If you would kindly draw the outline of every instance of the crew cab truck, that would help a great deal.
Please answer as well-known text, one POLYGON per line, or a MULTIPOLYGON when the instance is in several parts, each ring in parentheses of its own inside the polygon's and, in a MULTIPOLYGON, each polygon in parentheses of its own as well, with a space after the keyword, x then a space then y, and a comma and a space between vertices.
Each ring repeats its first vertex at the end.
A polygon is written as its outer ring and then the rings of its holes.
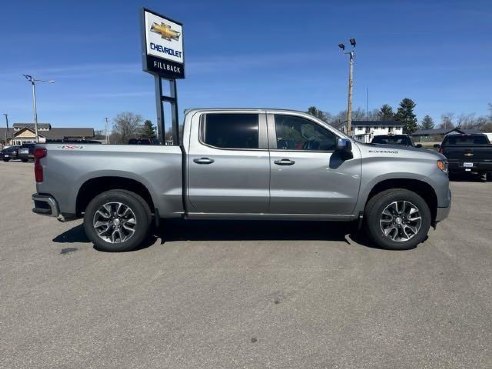
POLYGON ((35 213, 53 216, 62 221, 82 217, 86 234, 98 249, 108 251, 125 251, 137 248, 145 239, 157 221, 172 218, 207 219, 325 221, 360 221, 376 245, 390 249, 407 249, 415 247, 426 238, 430 226, 446 218, 450 210, 451 198, 445 157, 438 153, 411 148, 380 146, 356 142, 322 121, 301 112, 271 109, 193 109, 186 112, 181 143, 177 146, 117 145, 39 145, 35 152, 35 172, 37 193, 33 195, 35 213))
POLYGON ((478 174, 481 180, 486 182, 488 174, 492 174, 492 146, 489 141, 488 136, 484 134, 479 133, 475 134, 449 134, 445 136, 441 144, 436 146, 447 159, 449 164, 449 169, 450 175, 467 173, 472 174, 478 174))

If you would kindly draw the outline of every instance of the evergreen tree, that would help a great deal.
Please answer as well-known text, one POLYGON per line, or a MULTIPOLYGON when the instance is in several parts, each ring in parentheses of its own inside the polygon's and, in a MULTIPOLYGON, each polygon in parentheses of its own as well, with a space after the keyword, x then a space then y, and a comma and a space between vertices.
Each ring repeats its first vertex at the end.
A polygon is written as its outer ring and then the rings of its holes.
POLYGON ((318 109, 314 106, 310 106, 312 107, 309 107, 307 113, 317 118, 326 122, 329 120, 327 114, 318 109))
POLYGON ((417 119, 415 113, 413 111, 416 105, 414 101, 408 98, 404 98, 400 103, 400 105, 395 116, 395 119, 403 124, 403 133, 407 134, 411 134, 417 130, 417 119))
POLYGON ((378 116, 379 120, 384 121, 391 121, 395 119, 395 115, 391 106, 387 104, 385 104, 379 109, 378 116))
POLYGON ((150 120, 145 120, 143 125, 142 130, 141 136, 144 138, 155 138, 156 135, 154 126, 150 120))
POLYGON ((426 115, 423 119, 421 123, 421 129, 425 130, 434 129, 434 125, 435 126, 432 118, 428 115, 426 115))

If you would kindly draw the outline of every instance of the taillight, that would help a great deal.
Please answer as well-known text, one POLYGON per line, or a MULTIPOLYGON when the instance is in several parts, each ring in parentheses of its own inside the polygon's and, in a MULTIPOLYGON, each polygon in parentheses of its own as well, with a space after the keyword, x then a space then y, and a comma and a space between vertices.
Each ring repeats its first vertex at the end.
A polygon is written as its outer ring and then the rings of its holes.
POLYGON ((36 182, 43 182, 44 179, 43 168, 39 160, 47 156, 47 149, 45 148, 36 148, 34 152, 34 156, 35 160, 34 166, 35 178, 36 182))

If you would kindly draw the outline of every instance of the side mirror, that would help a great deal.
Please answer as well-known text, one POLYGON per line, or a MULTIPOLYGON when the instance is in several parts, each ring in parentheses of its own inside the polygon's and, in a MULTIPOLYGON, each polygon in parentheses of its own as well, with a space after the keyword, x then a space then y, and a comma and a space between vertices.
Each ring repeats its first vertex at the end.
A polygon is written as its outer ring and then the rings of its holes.
POLYGON ((434 144, 433 147, 436 149, 438 149, 442 146, 439 144, 434 144))
POLYGON ((338 138, 340 139, 337 139, 336 151, 344 152, 346 153, 350 153, 352 150, 352 145, 350 140, 342 138, 338 138))
POLYGON ((423 147, 422 144, 418 144, 414 146, 417 148, 422 148, 423 147))

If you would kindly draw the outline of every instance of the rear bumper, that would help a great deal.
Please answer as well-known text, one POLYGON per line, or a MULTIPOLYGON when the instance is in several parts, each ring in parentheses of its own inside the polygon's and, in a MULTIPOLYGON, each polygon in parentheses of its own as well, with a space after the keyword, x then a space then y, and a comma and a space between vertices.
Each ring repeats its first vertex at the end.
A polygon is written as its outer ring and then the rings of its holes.
POLYGON ((52 196, 48 195, 38 194, 37 193, 32 195, 32 199, 34 202, 34 207, 32 211, 37 214, 50 216, 57 217, 60 215, 58 204, 56 200, 52 196))
POLYGON ((60 221, 63 222, 78 218, 74 215, 76 214, 61 213, 59 209, 59 205, 55 198, 48 194, 41 194, 37 193, 32 195, 32 199, 34 202, 34 207, 32 211, 37 214, 55 217, 60 221))
POLYGON ((454 173, 479 172, 492 172, 492 162, 489 161, 485 162, 475 162, 471 158, 469 162, 461 161, 449 161, 448 166, 449 172, 454 173))

